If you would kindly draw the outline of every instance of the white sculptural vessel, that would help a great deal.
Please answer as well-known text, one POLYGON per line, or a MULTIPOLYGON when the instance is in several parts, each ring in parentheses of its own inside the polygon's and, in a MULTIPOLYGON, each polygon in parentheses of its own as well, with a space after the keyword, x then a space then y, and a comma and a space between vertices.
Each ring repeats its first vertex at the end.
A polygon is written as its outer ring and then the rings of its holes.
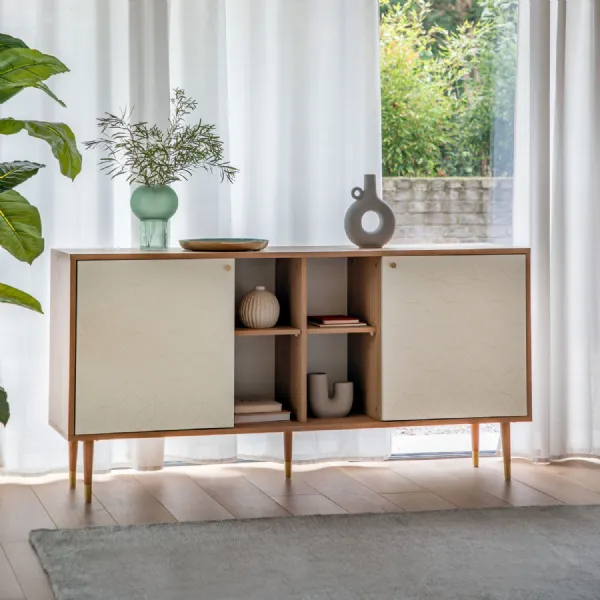
POLYGON ((329 396, 327 374, 323 373, 312 373, 308 375, 308 397, 311 410, 315 417, 320 418, 338 418, 347 416, 351 411, 353 400, 353 382, 335 382, 333 388, 333 396, 329 396))

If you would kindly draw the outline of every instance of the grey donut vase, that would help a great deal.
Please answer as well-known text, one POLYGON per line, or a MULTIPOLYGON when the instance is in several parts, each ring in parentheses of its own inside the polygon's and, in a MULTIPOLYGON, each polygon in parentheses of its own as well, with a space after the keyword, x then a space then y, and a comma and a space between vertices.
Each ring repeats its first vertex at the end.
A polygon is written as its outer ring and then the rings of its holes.
POLYGON ((338 418, 347 416, 350 412, 353 404, 353 382, 338 382, 334 383, 334 391, 333 396, 330 396, 328 390, 328 378, 326 373, 310 373, 308 376, 308 398, 310 407, 314 416, 318 418, 338 418))
POLYGON ((356 187, 352 190, 351 194, 355 201, 349 208, 346 214, 344 224, 346 235, 352 243, 361 248, 381 248, 391 240, 394 234, 396 223, 395 216, 390 206, 377 196, 376 181, 376 176, 372 174, 365 174, 364 179, 364 189, 356 187), (362 223, 363 216, 369 212, 375 212, 379 218, 379 224, 376 230, 370 232, 365 230, 362 223))

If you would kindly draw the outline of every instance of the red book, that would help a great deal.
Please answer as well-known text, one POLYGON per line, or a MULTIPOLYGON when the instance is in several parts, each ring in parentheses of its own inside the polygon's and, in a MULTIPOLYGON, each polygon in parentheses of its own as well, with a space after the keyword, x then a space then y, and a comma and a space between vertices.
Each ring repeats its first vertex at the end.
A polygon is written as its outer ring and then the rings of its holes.
POLYGON ((338 325, 359 323, 360 319, 343 315, 320 315, 318 316, 309 316, 308 320, 315 323, 326 325, 338 325))
POLYGON ((321 328, 338 328, 359 327, 366 326, 366 323, 362 322, 344 323, 345 322, 340 323, 336 323, 332 324, 333 323, 326 324, 315 322, 309 320, 308 323, 310 325, 321 328))

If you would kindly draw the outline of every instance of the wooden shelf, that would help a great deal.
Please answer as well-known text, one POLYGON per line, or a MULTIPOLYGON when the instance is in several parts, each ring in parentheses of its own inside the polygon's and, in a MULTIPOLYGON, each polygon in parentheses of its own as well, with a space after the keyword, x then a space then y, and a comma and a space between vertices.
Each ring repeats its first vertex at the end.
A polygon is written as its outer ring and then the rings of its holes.
POLYGON ((244 327, 236 327, 234 335, 243 337, 260 336, 297 336, 301 334, 301 329, 287 326, 277 326, 272 328, 260 329, 252 329, 244 327))
MULTIPOLYGON (((392 426, 389 422, 379 421, 361 413, 340 418, 327 418, 323 419, 315 418, 310 418, 305 422, 299 422, 295 420, 275 422, 238 424, 231 430, 228 431, 231 433, 273 432, 292 431, 296 432, 307 431, 322 431, 381 427, 386 428, 392 426)), ((402 426, 400 423, 395 426, 402 426)))
POLYGON ((357 327, 353 326, 343 327, 320 327, 309 324, 307 330, 307 334, 331 334, 361 334, 368 333, 372 334, 376 333, 377 329, 375 326, 363 326, 357 327))

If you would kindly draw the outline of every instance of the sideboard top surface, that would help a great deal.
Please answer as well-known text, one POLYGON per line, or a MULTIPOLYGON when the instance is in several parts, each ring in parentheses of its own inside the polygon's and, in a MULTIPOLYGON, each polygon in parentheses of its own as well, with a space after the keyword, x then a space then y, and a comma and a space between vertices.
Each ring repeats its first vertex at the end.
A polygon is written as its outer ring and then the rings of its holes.
POLYGON ((182 259, 230 258, 247 259, 274 258, 327 258, 405 256, 491 254, 529 254, 530 250, 524 247, 504 246, 489 244, 455 244, 451 245, 418 245, 390 246, 380 249, 362 249, 351 246, 294 246, 268 247, 264 250, 256 252, 196 252, 173 248, 162 250, 142 250, 138 248, 76 249, 53 249, 52 253, 58 253, 68 256, 73 260, 93 260, 182 259))

